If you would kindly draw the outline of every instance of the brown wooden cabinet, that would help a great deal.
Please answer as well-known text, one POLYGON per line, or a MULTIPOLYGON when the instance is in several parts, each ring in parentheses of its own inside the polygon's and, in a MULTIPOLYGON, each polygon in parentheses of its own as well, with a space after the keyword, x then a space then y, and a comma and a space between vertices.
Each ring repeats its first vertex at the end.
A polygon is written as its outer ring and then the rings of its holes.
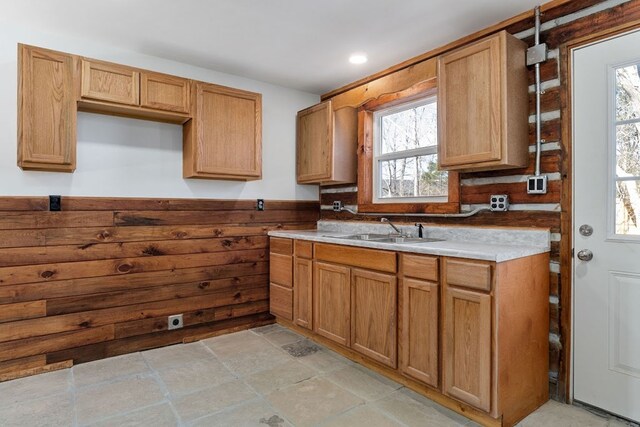
POLYGON ((528 80, 525 62, 526 44, 504 31, 438 57, 438 159, 440 168, 446 170, 471 171, 523 167, 528 164, 528 113, 528 80))
POLYGON ((301 184, 327 184, 356 183, 357 119, 357 112, 354 108, 346 107, 334 111, 330 100, 300 111, 297 116, 297 182, 301 184))
POLYGON ((70 55, 20 44, 19 48, 18 68, 19 83, 18 92, 18 165, 24 170, 49 170, 63 172, 74 172, 76 165, 76 125, 77 107, 73 88, 74 58, 70 55))
POLYGON ((150 72, 142 72, 140 76, 140 106, 149 108, 184 113, 188 113, 190 104, 190 89, 191 85, 189 80, 173 76, 150 72))
POLYGON ((397 368, 397 287, 395 275, 379 273, 360 269, 352 269, 351 280, 351 347, 355 350, 383 364, 393 368, 397 368))
POLYGON ((401 254, 402 285, 401 290, 401 312, 400 363, 401 369, 404 374, 424 383, 437 388, 439 384, 439 317, 440 287, 438 283, 438 257, 401 254))
POLYGON ((193 118, 185 124, 183 135, 184 171, 185 178, 221 178, 243 180, 261 179, 261 94, 205 83, 195 83, 192 91, 191 110, 193 118))
POLYGON ((350 268, 318 261, 314 263, 313 310, 313 329, 316 333, 344 346, 350 346, 351 316, 350 268))
POLYGON ((303 241, 296 240, 294 247, 294 308, 294 317, 293 322, 299 326, 303 327, 310 330, 313 328, 313 271, 312 250, 312 243, 303 241))
POLYGON ((443 340, 444 392, 454 397, 485 411, 489 411, 491 402, 491 332, 492 328, 491 315, 491 296, 485 293, 445 287, 444 331, 443 340))
POLYGON ((82 59, 81 84, 81 97, 96 100, 139 106, 140 98, 139 86, 140 82, 140 73, 132 68, 99 61, 82 59))
POLYGON ((293 248, 291 240, 272 237, 270 240, 270 267, 269 271, 270 291, 270 312, 274 315, 291 321, 293 318, 293 259, 292 252, 293 248))

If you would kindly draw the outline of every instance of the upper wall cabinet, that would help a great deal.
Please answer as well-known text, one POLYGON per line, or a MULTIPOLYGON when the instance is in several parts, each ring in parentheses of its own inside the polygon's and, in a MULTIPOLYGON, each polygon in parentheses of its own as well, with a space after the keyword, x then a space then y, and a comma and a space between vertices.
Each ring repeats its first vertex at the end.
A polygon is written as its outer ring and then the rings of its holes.
POLYGON ((440 168, 446 170, 473 171, 522 167, 528 165, 528 82, 525 62, 526 44, 503 31, 480 41, 443 55, 438 60, 438 121, 438 158, 440 168))
POLYGON ((131 105, 139 105, 140 96, 139 87, 140 76, 138 72, 130 68, 97 61, 82 60, 81 97, 85 98, 131 105))
POLYGON ((357 120, 357 110, 348 106, 334 111, 331 101, 325 101, 299 112, 297 116, 297 182, 301 184, 328 184, 351 183, 356 182, 357 120))
POLYGON ((188 113, 190 100, 190 84, 189 80, 163 74, 148 72, 142 72, 140 78, 140 106, 145 107, 183 113, 188 113))
POLYGON ((192 96, 192 120, 186 123, 183 131, 184 174, 186 178, 223 178, 242 180, 261 179, 261 94, 211 84, 195 83, 192 96))
POLYGON ((77 110, 165 122, 183 125, 184 150, 183 171, 185 178, 203 178, 241 180, 261 179, 261 94, 254 93, 191 80, 178 77, 19 44, 19 76, 18 105, 19 109, 18 164, 22 169, 72 172, 75 168, 76 132, 77 110))
POLYGON ((18 62, 19 71, 18 104, 18 164, 22 169, 70 172, 75 171, 76 121, 76 102, 73 81, 74 59, 71 55, 27 46, 20 46, 18 62))

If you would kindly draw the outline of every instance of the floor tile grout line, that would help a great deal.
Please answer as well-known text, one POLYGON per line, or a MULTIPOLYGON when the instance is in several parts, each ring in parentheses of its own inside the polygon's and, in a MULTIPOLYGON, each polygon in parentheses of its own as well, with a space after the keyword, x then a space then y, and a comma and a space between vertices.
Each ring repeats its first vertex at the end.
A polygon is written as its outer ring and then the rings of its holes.
POLYGON ((160 376, 159 371, 154 368, 144 356, 143 352, 139 352, 143 360, 148 369, 153 373, 156 381, 159 385, 162 390, 165 397, 174 416, 178 423, 178 426, 183 427, 184 424, 180 415, 174 406, 172 401, 170 392, 169 392, 168 388, 160 376))

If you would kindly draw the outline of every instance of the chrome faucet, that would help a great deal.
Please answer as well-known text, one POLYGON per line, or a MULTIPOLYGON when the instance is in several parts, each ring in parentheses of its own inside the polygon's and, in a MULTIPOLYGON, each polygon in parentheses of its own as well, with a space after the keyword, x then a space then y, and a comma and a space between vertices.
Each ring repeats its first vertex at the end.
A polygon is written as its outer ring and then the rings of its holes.
POLYGON ((388 218, 384 217, 380 219, 381 222, 386 223, 393 228, 396 231, 397 235, 398 233, 401 237, 403 234, 400 229, 393 224, 388 218))

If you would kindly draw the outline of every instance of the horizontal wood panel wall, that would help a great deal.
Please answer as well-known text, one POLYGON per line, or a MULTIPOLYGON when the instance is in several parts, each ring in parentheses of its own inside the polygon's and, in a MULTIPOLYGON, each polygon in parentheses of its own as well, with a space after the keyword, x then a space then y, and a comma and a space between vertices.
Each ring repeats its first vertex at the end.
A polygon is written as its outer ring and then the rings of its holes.
MULTIPOLYGON (((541 67, 542 88, 546 91, 542 96, 542 139, 541 171, 549 176, 548 193, 544 195, 529 195, 526 191, 526 177, 534 172, 535 133, 532 116, 529 135, 530 161, 527 168, 461 174, 461 204, 465 210, 482 205, 487 206, 490 194, 508 194, 514 210, 502 213, 487 212, 465 219, 408 218, 388 216, 392 221, 446 224, 500 226, 549 227, 552 234, 550 276, 550 394, 560 400, 565 400, 568 389, 569 376, 568 372, 570 335, 570 314, 571 230, 571 156, 570 141, 563 139, 563 128, 571 118, 562 117, 567 103, 567 76, 560 72, 567 59, 562 54, 562 45, 580 37, 640 19, 640 1, 634 0, 621 3, 615 0, 575 0, 547 12, 542 16, 543 28, 540 41, 548 43, 550 57, 541 67)), ((357 205, 357 187, 353 185, 324 187, 321 191, 322 219, 377 221, 377 217, 355 216, 348 213, 335 213, 330 210, 333 201, 338 200, 349 206, 357 205)), ((528 18, 507 27, 507 31, 533 45, 533 20, 528 18)), ((530 114, 534 114, 535 94, 530 86, 530 114)), ((534 69, 530 68, 529 82, 532 86, 535 80, 534 69)))
POLYGON ((264 211, 256 211, 255 201, 175 199, 86 198, 62 197, 62 212, 49 212, 48 197, 0 197, 0 376, 57 362, 71 360, 78 363, 198 338, 223 330, 232 330, 271 322, 268 300, 268 231, 274 229, 313 229, 319 215, 318 202, 266 201, 264 211), (167 315, 184 313, 184 329, 167 331, 167 315))

